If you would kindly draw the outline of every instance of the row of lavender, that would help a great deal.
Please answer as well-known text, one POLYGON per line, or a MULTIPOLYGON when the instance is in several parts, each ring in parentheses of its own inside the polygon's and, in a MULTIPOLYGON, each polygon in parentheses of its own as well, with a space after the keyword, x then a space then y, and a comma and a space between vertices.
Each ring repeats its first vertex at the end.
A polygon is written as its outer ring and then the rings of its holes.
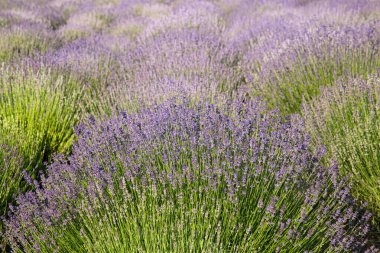
POLYGON ((380 237, 380 2, 371 0, 264 0, 234 1, 54 0, 0 1, 0 62, 0 181, 4 187, 0 191, 1 239, 4 249, 20 252, 376 252, 380 237))

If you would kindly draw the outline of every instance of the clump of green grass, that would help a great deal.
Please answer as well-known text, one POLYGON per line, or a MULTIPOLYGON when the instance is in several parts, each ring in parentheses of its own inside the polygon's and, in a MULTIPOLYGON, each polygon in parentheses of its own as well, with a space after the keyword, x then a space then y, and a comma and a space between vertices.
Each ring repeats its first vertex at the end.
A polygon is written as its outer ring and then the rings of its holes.
POLYGON ((367 79, 351 79, 347 81, 341 81, 334 88, 325 89, 319 97, 314 99, 309 103, 303 103, 302 114, 305 119, 307 128, 313 136, 316 142, 322 143, 326 146, 331 157, 338 161, 342 172, 346 174, 350 174, 354 184, 353 191, 358 198, 363 202, 367 202, 369 210, 374 214, 375 230, 377 243, 380 243, 380 157, 380 79, 378 75, 372 76, 367 79))

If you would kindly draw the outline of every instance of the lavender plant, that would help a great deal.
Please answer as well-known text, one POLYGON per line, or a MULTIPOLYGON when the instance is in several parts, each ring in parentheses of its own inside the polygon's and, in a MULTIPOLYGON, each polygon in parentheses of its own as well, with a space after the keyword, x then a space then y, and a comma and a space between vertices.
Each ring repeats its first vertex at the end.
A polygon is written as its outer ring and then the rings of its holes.
MULTIPOLYGON (((79 104, 84 108, 84 113, 99 116, 110 115, 121 110, 126 110, 129 104, 127 98, 132 95, 126 93, 125 90, 129 88, 125 80, 117 77, 124 75, 126 70, 121 64, 121 56, 117 54, 125 50, 129 50, 129 45, 125 45, 125 40, 121 40, 122 47, 117 45, 117 38, 106 35, 102 36, 92 36, 85 39, 78 39, 61 47, 57 50, 48 52, 40 57, 30 60, 37 69, 44 66, 50 66, 53 72, 59 75, 63 75, 77 83, 83 90, 83 96, 79 104)), ((130 105, 136 107, 136 104, 130 105)))
POLYGON ((1 136, 19 148, 25 158, 25 163, 33 170, 39 167, 55 152, 64 152, 68 150, 73 139, 73 126, 78 122, 80 110, 78 105, 81 93, 73 88, 73 83, 60 77, 56 77, 47 70, 36 73, 25 65, 26 69, 21 68, 17 69, 3 66, 1 70, 0 86, 1 136))
POLYGON ((15 148, 11 148, 6 145, 2 144, 1 146, 0 161, 0 167, 2 171, 1 176, 1 184, 3 187, 0 194, 1 202, 1 211, 2 211, 1 215, 5 215, 4 211, 10 196, 11 196, 11 193, 15 193, 17 191, 19 182, 22 177, 22 171, 13 169, 22 166, 22 159, 15 148))
POLYGON ((57 72, 62 74, 75 76, 79 79, 93 78, 94 79, 103 77, 110 74, 109 73, 112 69, 114 54, 110 48, 106 46, 104 42, 108 38, 105 36, 94 36, 84 39, 78 39, 72 42, 68 43, 56 50, 52 50, 42 55, 34 61, 34 65, 49 66, 57 72))
POLYGON ((85 103, 89 113, 96 115, 110 115, 124 111, 136 111, 140 109, 178 95, 189 97, 195 100, 202 97, 223 99, 232 96, 234 91, 242 82, 242 74, 238 67, 239 53, 224 43, 216 36, 207 34, 194 30, 185 30, 178 32, 167 32, 156 36, 138 44, 128 40, 118 37, 107 35, 89 37, 85 39, 79 39, 53 52, 49 52, 42 57, 42 64, 50 66, 58 72, 76 76, 86 89, 85 103))
MULTIPOLYGON (((301 103, 303 99, 308 100, 319 94, 320 87, 333 85, 338 78, 344 76, 357 76, 373 74, 380 65, 378 48, 379 42, 379 35, 375 28, 378 24, 374 23, 373 25, 364 25, 357 27, 336 27, 335 25, 327 26, 323 25, 310 32, 306 32, 295 40, 290 40, 283 42, 278 52, 280 56, 274 61, 268 61, 269 65, 259 63, 259 78, 252 77, 254 93, 264 96, 269 103, 273 106, 278 105, 283 113, 290 113, 299 112, 301 103), (262 84, 255 84, 260 81, 262 84)), ((276 54, 276 50, 270 52, 276 54)))
POLYGON ((307 128, 312 134, 315 142, 324 143, 328 148, 328 157, 332 157, 337 160, 342 171, 346 174, 350 174, 354 185, 352 189, 362 202, 367 202, 369 210, 374 214, 374 221, 377 228, 373 233, 375 240, 379 244, 380 232, 380 151, 379 133, 380 125, 379 113, 380 111, 380 79, 378 75, 374 75, 364 79, 360 78, 347 81, 341 81, 334 87, 323 91, 320 97, 316 98, 309 103, 303 105, 302 115, 305 119, 307 128))
POLYGON ((2 35, 0 41, 0 62, 5 62, 18 60, 24 57, 29 57, 42 52, 46 52, 48 48, 57 46, 59 44, 42 26, 31 25, 25 24, 27 25, 15 26, 8 28, 4 28, 1 32, 2 35))
POLYGON ((378 49, 379 41, 378 19, 373 19, 362 13, 370 6, 373 12, 378 12, 380 6, 376 4, 370 4, 367 0, 360 4, 354 1, 303 1, 243 1, 243 8, 236 8, 230 15, 225 38, 230 41, 244 52, 241 66, 244 70, 247 84, 256 96, 263 96, 271 107, 278 106, 284 114, 298 112, 303 99, 309 100, 314 96, 318 95, 320 87, 333 85, 339 77, 348 75, 355 76, 373 74, 379 66, 379 53, 378 49))
MULTIPOLYGON (((6 214, 7 207, 10 202, 12 202, 11 198, 13 194, 17 193, 21 185, 21 182, 23 177, 21 168, 23 164, 23 160, 17 149, 18 148, 12 148, 4 144, 0 144, 0 181, 1 185, 0 194, 0 217, 4 217, 6 214)), ((0 251, 6 248, 6 243, 3 237, 3 223, 1 220, 0 225, 0 251)))
POLYGON ((205 103, 190 106, 188 102, 179 99, 132 115, 124 114, 104 122, 98 122, 93 118, 76 129, 78 140, 74 147, 72 155, 67 158, 57 157, 35 192, 29 192, 19 197, 10 217, 6 222, 7 230, 6 235, 14 251, 36 252, 280 252, 337 252, 360 251, 365 245, 364 237, 368 230, 367 220, 371 215, 355 208, 355 202, 349 195, 350 187, 345 178, 340 177, 336 167, 324 167, 321 162, 324 150, 312 151, 310 139, 302 129, 302 122, 295 117, 289 121, 282 119, 276 111, 268 111, 260 101, 233 101, 221 107, 205 103))
MULTIPOLYGON (((48 71, 43 71, 36 73, 29 69, 18 69, 2 66, 0 74, 0 177, 2 188, 0 195, 0 216, 5 215, 8 204, 12 202, 14 194, 27 190, 27 186, 22 171, 27 171, 33 179, 37 179, 37 172, 43 169, 45 162, 49 162, 52 154, 56 152, 67 153, 70 149, 74 136, 73 127, 79 121, 80 111, 79 100, 81 96, 80 92, 70 88, 70 81, 53 75, 48 71)), ((0 236, 1 242, 4 237, 0 236)))
POLYGON ((220 97, 229 96, 231 92, 239 86, 242 81, 242 74, 238 68, 239 52, 230 47, 226 44, 217 36, 192 29, 187 29, 179 31, 169 31, 146 40, 140 43, 137 47, 133 48, 125 55, 121 59, 120 65, 123 70, 114 78, 119 81, 114 86, 115 97, 119 97, 118 101, 124 101, 132 104, 136 101, 143 101, 138 104, 150 105, 178 95, 190 97, 195 99, 202 96, 210 98, 220 96, 220 97))
POLYGON ((140 36, 142 40, 146 39, 164 32, 171 31, 181 30, 186 29, 196 29, 201 31, 205 31, 212 34, 218 34, 222 32, 224 27, 223 20, 220 15, 221 13, 217 6, 211 2, 207 1, 197 0, 198 1, 187 2, 185 1, 177 5, 170 14, 158 19, 154 20, 147 25, 146 28, 140 36))

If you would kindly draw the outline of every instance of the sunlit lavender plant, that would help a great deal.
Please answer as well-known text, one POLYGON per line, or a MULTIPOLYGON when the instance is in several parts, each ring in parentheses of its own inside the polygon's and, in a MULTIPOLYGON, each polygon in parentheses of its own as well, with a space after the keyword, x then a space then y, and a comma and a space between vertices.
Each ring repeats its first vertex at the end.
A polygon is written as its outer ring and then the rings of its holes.
POLYGON ((143 17, 148 18, 151 20, 158 20, 164 17, 169 15, 172 11, 173 6, 169 4, 162 3, 156 2, 158 3, 151 2, 153 3, 143 3, 137 4, 132 7, 134 15, 143 17))
POLYGON ((346 81, 341 81, 333 88, 325 89, 319 97, 314 99, 309 103, 303 104, 302 114, 305 119, 307 128, 314 138, 314 142, 323 143, 328 149, 329 157, 333 157, 339 164, 341 169, 345 174, 349 173, 354 183, 352 190, 359 197, 362 202, 367 202, 369 210, 373 213, 378 227, 374 235, 375 239, 379 244, 380 232, 380 115, 380 80, 379 76, 372 76, 367 79, 350 79, 346 81))
POLYGON ((3 62, 15 61, 20 59, 23 57, 30 57, 38 53, 45 52, 50 48, 53 48, 59 45, 59 43, 44 27, 39 25, 35 25, 23 24, 24 25, 11 26, 11 27, 0 30, 1 35, 0 42, 0 63, 3 62))
POLYGON ((104 45, 104 40, 107 38, 103 36, 94 36, 84 39, 78 39, 73 42, 68 43, 56 50, 48 52, 35 60, 37 64, 43 65, 62 73, 71 74, 80 78, 99 78, 108 74, 112 68, 112 58, 114 55, 111 49, 104 45))
POLYGON ((116 82, 110 85, 119 101, 134 103, 138 100, 140 105, 144 104, 147 105, 155 103, 171 97, 180 95, 193 97, 194 99, 202 96, 210 98, 218 96, 223 96, 234 91, 240 84, 242 80, 242 75, 238 68, 239 53, 221 41, 221 39, 217 36, 191 29, 186 29, 181 31, 163 33, 140 43, 139 45, 120 57, 122 70, 117 72, 115 78, 116 82))
POLYGON ((12 1, 11 5, 7 8, 3 8, 1 12, 8 14, 12 16, 12 25, 27 24, 38 24, 54 30, 65 23, 65 13, 61 8, 57 8, 50 6, 47 2, 49 1, 12 1))
MULTIPOLYGON (((355 76, 372 74, 380 66, 379 47, 380 36, 377 28, 379 23, 375 21, 356 23, 347 22, 343 24, 338 20, 327 20, 323 10, 317 5, 307 5, 301 9, 292 10, 288 15, 283 15, 281 19, 274 18, 274 22, 266 22, 262 28, 252 28, 251 39, 244 38, 251 45, 246 54, 242 65, 246 68, 246 78, 252 89, 254 94, 262 96, 268 101, 271 106, 278 106, 283 113, 299 112, 302 99, 310 100, 313 96, 318 95, 320 87, 333 84, 339 77, 347 75, 355 76), (320 13, 313 12, 311 8, 316 8, 320 13), (309 16, 302 14, 301 10, 308 14, 309 16)), ((354 19, 357 15, 350 10, 341 11, 345 15, 354 19)))
POLYGON ((61 73, 72 74, 80 79, 79 82, 88 88, 86 94, 86 102, 89 113, 97 115, 109 115, 123 111, 134 111, 147 106, 164 101, 165 99, 180 95, 198 99, 202 97, 213 98, 218 97, 222 99, 231 96, 242 81, 242 73, 238 70, 239 53, 221 41, 219 37, 199 32, 195 30, 185 30, 178 32, 167 32, 137 44, 124 37, 117 37, 108 35, 92 36, 86 39, 79 39, 66 45, 55 51, 49 52, 43 56, 35 59, 36 65, 45 65, 61 73))
POLYGON ((198 1, 186 2, 180 3, 173 9, 171 13, 161 18, 153 20, 152 22, 148 23, 146 27, 140 36, 141 41, 150 37, 158 35, 164 32, 173 31, 178 31, 186 29, 194 29, 213 34, 219 34, 222 32, 224 27, 221 12, 216 5, 208 1, 196 0, 198 1))
POLYGON ((118 53, 128 49, 129 44, 124 44, 127 40, 120 38, 104 35, 106 36, 92 36, 85 39, 78 39, 72 42, 68 43, 56 50, 49 51, 37 57, 24 59, 25 64, 33 66, 35 70, 49 68, 54 75, 61 76, 70 81, 71 84, 76 84, 72 88, 83 91, 83 97, 81 97, 80 105, 84 108, 85 112, 94 115, 99 116, 108 115, 115 111, 113 108, 120 108, 116 105, 122 104, 123 101, 115 101, 112 96, 113 94, 108 91, 111 84, 116 85, 116 80, 111 80, 112 76, 118 75, 121 68, 120 64, 121 60, 117 60, 118 53))
POLYGON ((64 41, 72 41, 79 38, 84 38, 97 33, 101 32, 109 26, 113 21, 115 17, 109 10, 109 8, 102 6, 97 6, 96 2, 90 1, 84 3, 79 2, 74 10, 67 18, 66 24, 59 29, 59 33, 64 41))
MULTIPOLYGON (((69 153, 74 136, 73 127, 79 120, 81 108, 80 104, 81 92, 77 88, 73 88, 73 84, 69 79, 54 75, 47 70, 40 70, 40 72, 34 72, 25 65, 19 68, 7 67, 3 65, 0 70, 0 181, 2 186, 0 193, 0 216, 5 215, 9 203, 14 201, 13 195, 30 189, 23 178, 22 172, 26 170, 34 180, 38 177, 37 172, 44 168, 44 163, 49 162, 53 153, 58 152, 69 153)), ((0 234, 0 243, 3 244, 3 236, 0 234)), ((0 221, 0 233, 4 230, 0 221)))
MULTIPOLYGON (((4 144, 0 144, 0 185, 2 186, 0 190, 0 218, 3 218, 6 214, 8 204, 12 202, 12 195, 20 191, 20 188, 22 188, 22 183, 23 177, 22 170, 20 169, 23 165, 23 160, 16 147, 10 147, 4 144)), ((5 248, 6 243, 3 237, 3 223, 1 220, 0 225, 0 252, 5 248)))
POLYGON ((34 72, 26 66, 23 68, 14 68, 2 66, 0 78, 0 109, 1 113, 0 120, 2 141, 9 141, 20 148, 20 152, 26 157, 25 162, 33 167, 40 164, 54 152, 67 150, 73 137, 73 132, 72 128, 78 120, 80 109, 77 104, 80 97, 80 92, 70 92, 73 84, 68 80, 53 75, 47 70, 42 70, 38 73, 34 72))
POLYGON ((365 243, 363 239, 368 230, 367 222, 369 215, 355 208, 355 203, 349 194, 350 187, 345 178, 340 177, 335 167, 324 167, 320 162, 323 156, 323 150, 312 152, 310 138, 302 130, 302 122, 295 118, 285 122, 276 111, 269 111, 258 101, 242 103, 236 100, 220 107, 205 103, 190 106, 188 101, 168 101, 160 106, 131 115, 123 114, 105 122, 96 122, 94 118, 77 128, 78 141, 70 158, 59 157, 49 168, 48 175, 35 190, 19 197, 17 206, 12 208, 13 212, 7 222, 7 238, 15 251, 38 252, 173 252, 336 252, 357 251, 362 249, 365 243))
POLYGON ((110 34, 113 35, 124 36, 130 39, 136 39, 141 33, 145 28, 147 22, 146 18, 136 17, 131 17, 124 15, 115 20, 110 26, 110 28, 106 31, 110 34))

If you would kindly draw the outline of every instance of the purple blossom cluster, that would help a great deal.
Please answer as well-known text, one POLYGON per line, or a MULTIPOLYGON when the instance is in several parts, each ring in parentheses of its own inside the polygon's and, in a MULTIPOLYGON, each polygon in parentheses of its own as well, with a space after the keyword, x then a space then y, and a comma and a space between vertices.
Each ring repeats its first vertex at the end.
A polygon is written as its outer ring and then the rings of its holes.
POLYGON ((185 99, 181 102, 170 101, 156 107, 131 115, 124 113, 117 117, 104 122, 97 122, 93 117, 75 129, 79 138, 69 158, 57 157, 55 162, 49 166, 47 177, 42 177, 41 184, 35 183, 36 190, 17 197, 17 207, 12 207, 12 216, 6 221, 7 231, 6 235, 14 248, 41 249, 47 245, 51 248, 65 247, 58 241, 66 229, 59 229, 81 219, 79 215, 96 213, 99 206, 110 201, 118 201, 118 197, 130 194, 138 199, 148 195, 152 190, 163 194, 163 202, 173 194, 175 199, 180 197, 177 190, 193 184, 195 193, 208 195, 220 191, 221 200, 234 204, 234 213, 245 223, 237 224, 236 233, 244 235, 244 240, 251 240, 255 249, 266 249, 265 240, 255 240, 256 236, 267 233, 266 240, 277 239, 278 243, 270 243, 284 249, 294 247, 313 251, 319 247, 332 251, 358 250, 366 246, 365 235, 368 228, 366 224, 371 215, 353 208, 354 203, 350 195, 347 180, 339 176, 336 166, 327 168, 322 165, 323 149, 312 151, 310 139, 302 130, 303 124, 299 119, 284 120, 274 111, 268 111, 260 101, 249 102, 233 101, 221 107, 206 103, 191 106, 185 99), (313 243, 307 243, 312 237, 313 243))

